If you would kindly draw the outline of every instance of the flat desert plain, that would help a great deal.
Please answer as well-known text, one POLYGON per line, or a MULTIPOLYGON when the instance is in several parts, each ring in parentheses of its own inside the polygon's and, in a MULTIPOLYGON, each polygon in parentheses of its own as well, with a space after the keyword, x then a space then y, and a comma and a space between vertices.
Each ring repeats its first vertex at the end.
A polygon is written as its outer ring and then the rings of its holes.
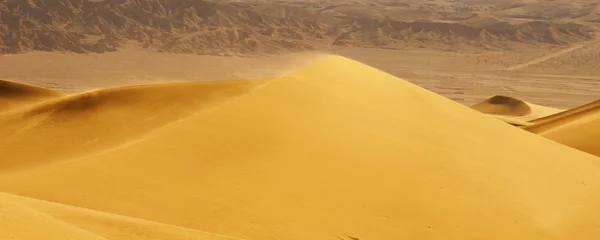
POLYGON ((4 0, 0 4, 0 240, 67 239, 121 240, 136 239, 171 240, 205 239, 268 240, 322 239, 327 240, 436 239, 487 240, 595 240, 600 238, 600 37, 600 6, 596 1, 490 0, 311 0, 307 1, 249 0, 206 1, 202 0, 4 0))

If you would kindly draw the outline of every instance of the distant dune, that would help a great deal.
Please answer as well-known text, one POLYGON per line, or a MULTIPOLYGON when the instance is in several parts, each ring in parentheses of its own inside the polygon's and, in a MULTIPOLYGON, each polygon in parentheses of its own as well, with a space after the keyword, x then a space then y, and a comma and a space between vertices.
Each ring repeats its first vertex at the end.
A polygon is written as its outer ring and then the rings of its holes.
POLYGON ((342 57, 330 56, 311 63, 275 80, 153 85, 102 90, 57 99, 17 109, 0 116, 0 157, 0 238, 17 239, 203 239, 266 239, 524 239, 565 239, 596 240, 599 235, 600 168, 598 158, 493 119, 479 112, 373 68, 342 57))
POLYGON ((66 94, 59 92, 37 87, 18 83, 0 80, 0 112, 9 110, 13 108, 18 108, 37 103, 66 96, 66 94))
POLYGON ((533 125, 535 123, 529 122, 535 120, 562 112, 562 110, 538 105, 530 103, 515 98, 499 95, 497 95, 471 106, 471 108, 483 113, 491 115, 499 119, 514 125, 523 126, 533 125))
POLYGON ((532 111, 531 107, 526 102, 513 98, 505 96, 497 95, 480 103, 470 106, 474 109, 483 113, 498 115, 522 116, 531 115, 532 111))

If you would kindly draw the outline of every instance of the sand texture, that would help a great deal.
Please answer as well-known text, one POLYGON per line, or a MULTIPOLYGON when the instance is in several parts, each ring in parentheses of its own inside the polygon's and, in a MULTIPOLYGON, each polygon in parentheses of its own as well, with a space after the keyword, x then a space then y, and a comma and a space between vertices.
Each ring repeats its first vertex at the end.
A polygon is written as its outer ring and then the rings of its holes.
POLYGON ((0 222, 2 233, 10 239, 34 239, 44 235, 64 239, 226 239, 231 238, 254 239, 387 239, 399 238, 440 239, 595 239, 600 235, 598 209, 600 178, 597 158, 486 116, 479 112, 373 68, 342 57, 330 56, 316 61, 279 78, 260 81, 212 82, 156 85, 110 89, 54 99, 2 115, 2 159, 0 167, 0 187, 4 221, 0 222))
POLYGON ((600 8, 598 0, 549 1, 541 0, 162 0, 0 0, 0 240, 396 240, 600 240, 600 8))

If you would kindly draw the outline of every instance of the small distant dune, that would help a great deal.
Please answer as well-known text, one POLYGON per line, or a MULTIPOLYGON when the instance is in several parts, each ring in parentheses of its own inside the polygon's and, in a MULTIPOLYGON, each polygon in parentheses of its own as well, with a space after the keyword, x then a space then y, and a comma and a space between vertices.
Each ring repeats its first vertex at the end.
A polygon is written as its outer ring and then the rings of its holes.
POLYGON ((528 121, 530 121, 552 115, 561 112, 562 110, 529 103, 516 98, 501 95, 497 95, 471 106, 471 108, 483 113, 491 115, 501 120, 516 126, 523 126, 534 125, 528 121))
POLYGON ((523 116, 528 115, 532 113, 531 107, 525 102, 515 98, 500 95, 496 95, 480 103, 476 104, 470 107, 476 110, 488 114, 501 115, 516 116, 523 116))
POLYGON ((19 83, 10 81, 0 80, 0 112, 2 112, 11 109, 23 107, 49 100, 66 96, 66 94, 60 92, 42 88, 19 83))

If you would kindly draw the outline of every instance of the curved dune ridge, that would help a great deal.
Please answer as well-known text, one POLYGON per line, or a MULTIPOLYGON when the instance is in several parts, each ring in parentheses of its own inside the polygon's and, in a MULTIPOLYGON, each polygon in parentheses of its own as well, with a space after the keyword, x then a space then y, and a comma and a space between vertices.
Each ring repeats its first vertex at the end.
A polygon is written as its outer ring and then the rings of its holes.
POLYGON ((46 163, 57 160, 84 155, 127 144, 159 127, 222 103, 247 92, 269 80, 254 80, 250 81, 225 81, 167 84, 156 86, 137 86, 103 90, 65 97, 33 106, 0 118, 0 124, 4 125, 0 132, 5 138, 0 140, 1 145, 0 154, 10 160, 0 161, 0 171, 42 162, 46 163), (23 145, 29 145, 28 151, 13 151, 23 145), (44 153, 43 159, 35 156, 40 153, 44 153))
MULTIPOLYGON (((599 234, 600 166, 597 158, 487 117, 474 110, 375 69, 342 57, 331 56, 308 65, 282 77, 257 86, 208 109, 201 107, 187 108, 186 115, 143 134, 120 129, 109 134, 99 134, 123 123, 133 126, 143 124, 147 116, 134 111, 138 109, 156 110, 159 115, 173 113, 142 97, 134 100, 91 107, 81 107, 65 121, 46 121, 53 114, 38 109, 54 109, 62 104, 37 106, 23 111, 24 118, 38 118, 35 132, 15 126, 12 139, 42 139, 35 144, 53 144, 63 152, 78 151, 77 156, 47 154, 27 141, 11 145, 13 152, 30 152, 25 155, 1 155, 0 191, 7 193, 7 201, 24 206, 23 212, 12 213, 27 221, 42 223, 56 230, 70 226, 108 240, 141 232, 181 229, 205 233, 200 239, 214 239, 211 233, 247 239, 512 239, 596 239, 599 234), (81 133, 66 128, 92 123, 86 134, 102 135, 102 141, 119 145, 86 154, 81 144, 54 144, 81 133), (55 207, 45 201, 72 206, 55 207), (55 216, 53 220, 36 214, 55 216)), ((212 91, 183 87, 172 92, 191 91, 182 98, 201 98, 212 91)), ((140 88, 138 94, 157 92, 179 85, 157 85, 140 88)), ((0 221, 0 230, 22 230, 21 226, 0 221)), ((179 239, 174 235, 161 235, 160 239, 179 239)), ((17 235, 17 239, 35 239, 35 236, 17 235)), ((134 239, 153 239, 148 236, 137 234, 134 239)))
POLYGON ((597 143, 600 138, 600 100, 587 104, 583 105, 558 114, 553 115, 533 121, 534 125, 523 127, 524 129, 565 145, 569 146, 600 157, 600 145, 597 143))
POLYGON ((547 107, 526 102, 516 98, 500 95, 496 95, 470 107, 480 112, 488 114, 513 125, 522 126, 528 126, 533 124, 530 121, 559 113, 564 110, 547 107))
POLYGON ((3 214, 0 215, 0 222, 5 224, 0 226, 4 227, 9 226, 10 231, 0 231, 0 239, 49 239, 49 235, 53 239, 70 239, 119 240, 142 239, 160 240, 167 239, 179 240, 198 239, 223 240, 235 240, 235 238, 169 225, 102 212, 44 201, 13 195, 0 193, 0 209, 3 214))
POLYGON ((0 112, 6 111, 11 109, 23 107, 37 103, 49 100, 66 96, 66 94, 59 92, 43 88, 28 85, 19 83, 2 80, 0 80, 0 112))

